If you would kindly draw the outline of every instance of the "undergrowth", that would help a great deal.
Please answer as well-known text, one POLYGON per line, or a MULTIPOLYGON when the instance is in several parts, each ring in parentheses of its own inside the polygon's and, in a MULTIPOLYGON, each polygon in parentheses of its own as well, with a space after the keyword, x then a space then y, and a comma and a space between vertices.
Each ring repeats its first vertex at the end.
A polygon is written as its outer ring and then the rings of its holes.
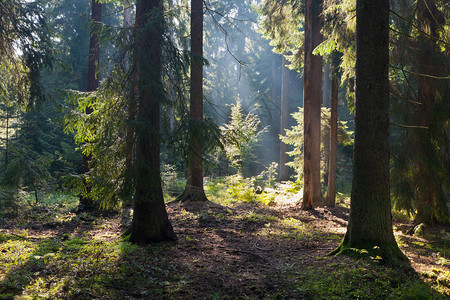
MULTIPOLYGON (((425 230, 420 237, 397 234, 397 241, 404 252, 432 259, 435 267, 414 272, 390 268, 364 260, 326 256, 326 250, 318 251, 324 245, 337 245, 343 236, 327 227, 325 221, 318 226, 314 224, 318 219, 311 214, 281 214, 271 206, 279 195, 290 196, 300 191, 295 184, 286 184, 283 191, 277 184, 265 185, 256 178, 250 179, 234 176, 206 180, 205 188, 208 197, 214 204, 210 209, 192 210, 187 206, 177 207, 170 216, 180 240, 176 243, 162 243, 145 247, 133 245, 122 239, 123 223, 129 223, 129 216, 95 217, 85 213, 76 215, 73 211, 77 204, 77 198, 63 195, 44 198, 36 205, 24 204, 23 209, 0 226, 0 299, 243 299, 445 299, 450 295, 448 266, 449 260, 449 235, 444 227, 437 232, 425 230), (211 260, 201 261, 201 256, 213 248, 224 249, 221 255, 233 255, 227 263, 216 267, 211 260), (219 238, 214 245, 202 248, 208 233, 219 238), (252 240, 249 249, 242 249, 244 240, 252 240), (266 247, 254 241, 265 241, 266 247), (241 237, 245 239, 241 241, 230 242, 241 237)), ((348 209, 348 195, 340 194, 337 202, 342 210, 348 209)))

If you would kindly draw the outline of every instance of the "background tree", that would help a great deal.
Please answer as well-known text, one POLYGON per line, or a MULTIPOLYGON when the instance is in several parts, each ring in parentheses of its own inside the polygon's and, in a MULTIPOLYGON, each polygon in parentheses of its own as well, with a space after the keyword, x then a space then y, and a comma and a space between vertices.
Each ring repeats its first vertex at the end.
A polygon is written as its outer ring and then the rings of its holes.
MULTIPOLYGON (((92 0, 91 5, 91 33, 89 45, 88 71, 87 86, 87 92, 94 92, 98 89, 99 83, 99 70, 100 50, 100 46, 98 34, 98 24, 102 19, 102 4, 96 0, 92 0)), ((91 191, 91 186, 85 178, 84 181, 84 187, 85 191, 80 195, 80 201, 79 210, 90 210, 94 208, 94 203, 92 197, 89 195, 91 191)), ((92 156, 84 154, 83 157, 83 172, 85 177, 89 176, 90 168, 90 164, 92 160, 92 156)), ((87 116, 93 112, 93 107, 86 106, 86 112, 87 116)))
POLYGON ((180 201, 207 201, 203 185, 203 144, 202 137, 203 101, 203 0, 191 0, 191 74, 190 83, 191 81, 190 96, 190 146, 187 178, 185 190, 179 197, 180 201))
POLYGON ((336 182, 337 160, 338 129, 338 83, 337 68, 334 64, 331 73, 332 78, 331 89, 331 111, 330 118, 329 151, 328 173, 327 180, 328 187, 327 190, 327 194, 325 202, 327 206, 333 207, 335 206, 336 190, 336 182))
POLYGON ((320 188, 320 136, 322 73, 322 58, 318 55, 313 55, 313 51, 322 42, 321 29, 321 23, 322 1, 318 0, 307 0, 305 7, 305 40, 304 44, 305 50, 304 79, 304 95, 303 99, 304 125, 304 184, 302 208, 305 210, 312 209, 314 205, 321 205, 323 201, 320 188))
MULTIPOLYGON (((289 70, 286 65, 286 60, 283 55, 281 68, 282 70, 282 77, 281 100, 281 118, 280 135, 284 136, 289 125, 289 95, 290 75, 289 70)), ((279 180, 284 181, 289 180, 289 168, 287 165, 288 160, 288 156, 287 152, 289 146, 282 141, 280 143, 280 149, 279 180)))
POLYGON ((448 36, 444 33, 448 14, 442 1, 429 2, 420 0, 415 3, 410 2, 397 4, 394 19, 392 38, 396 46, 393 51, 395 65, 392 74, 391 86, 392 90, 392 122, 396 125, 393 129, 393 167, 391 171, 393 198, 396 208, 404 209, 415 216, 415 226, 424 223, 443 223, 450 222, 445 191, 450 184, 449 178, 450 162, 446 148, 448 141, 445 127, 448 122, 449 106, 446 100, 449 96, 448 80, 445 76, 449 74, 448 65, 448 36), (407 71, 412 69, 413 73, 407 71))
POLYGON ((391 211, 389 180, 389 82, 388 74, 389 60, 389 0, 375 2, 368 0, 358 0, 356 5, 356 51, 356 99, 355 132, 353 178, 349 220, 346 234, 339 247, 331 253, 345 253, 355 251, 351 249, 366 249, 371 256, 379 256, 388 263, 395 264, 408 260, 398 247, 393 234, 391 211))

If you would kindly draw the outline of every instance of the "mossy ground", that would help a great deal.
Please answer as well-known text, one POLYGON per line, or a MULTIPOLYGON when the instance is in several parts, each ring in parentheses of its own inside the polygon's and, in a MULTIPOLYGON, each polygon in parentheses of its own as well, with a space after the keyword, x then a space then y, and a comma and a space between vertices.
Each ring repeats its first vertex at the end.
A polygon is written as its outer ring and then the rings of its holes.
POLYGON ((327 256, 328 251, 337 247, 345 232, 348 213, 348 203, 344 201, 334 209, 319 208, 308 212, 300 211, 295 190, 280 186, 267 191, 273 200, 267 205, 258 200, 258 193, 253 200, 248 198, 251 193, 241 192, 245 199, 231 198, 230 193, 237 195, 236 187, 230 188, 224 180, 213 190, 205 188, 210 201, 205 203, 168 203, 167 209, 179 241, 145 246, 135 246, 123 240, 121 233, 125 231, 130 216, 125 214, 97 217, 86 214, 77 215, 69 211, 77 205, 44 204, 24 208, 15 216, 4 216, 0 225, 0 299, 264 299, 447 299, 450 295, 449 235, 447 227, 425 227, 419 237, 405 234, 410 224, 408 220, 396 220, 395 231, 398 243, 411 262, 414 271, 390 268, 374 260, 360 260, 344 256, 327 256))

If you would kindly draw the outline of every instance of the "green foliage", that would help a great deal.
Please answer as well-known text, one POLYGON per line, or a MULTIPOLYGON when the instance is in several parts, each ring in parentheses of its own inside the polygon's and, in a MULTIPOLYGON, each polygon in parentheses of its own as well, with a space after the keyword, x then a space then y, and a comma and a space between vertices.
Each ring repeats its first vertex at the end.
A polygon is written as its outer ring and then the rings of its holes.
POLYGON ((45 98, 41 81, 41 70, 45 67, 51 68, 52 64, 52 53, 50 29, 44 15, 44 6, 42 1, 24 2, 26 1, 11 0, 13 1, 2 1, 0 9, 0 48, 0 102, 8 102, 14 98, 17 102, 25 107, 30 108, 34 106, 38 101, 45 98))
POLYGON ((260 16, 259 21, 260 26, 259 31, 265 38, 270 40, 270 45, 274 47, 273 52, 284 55, 290 63, 289 68, 299 70, 303 67, 304 45, 304 30, 303 25, 304 21, 303 8, 295 1, 282 1, 264 0, 259 6, 255 8, 260 16))
MULTIPOLYGON (((294 158, 293 161, 288 163, 296 172, 298 177, 301 178, 303 171, 303 108, 299 108, 299 111, 292 114, 297 124, 290 129, 286 129, 286 136, 279 136, 284 143, 294 146, 294 149, 288 153, 288 154, 294 158)), ((330 109, 326 108, 322 108, 321 119, 321 152, 325 152, 323 141, 325 140, 324 137, 330 134, 330 109)), ((338 121, 338 145, 353 145, 352 132, 349 132, 345 122, 341 121, 338 121)), ((326 165, 322 163, 321 168, 321 174, 324 174, 326 165)))
POLYGON ((246 114, 243 112, 241 100, 237 100, 236 103, 231 105, 231 111, 229 123, 227 123, 220 127, 224 139, 225 151, 227 157, 233 166, 238 169, 241 176, 246 176, 248 173, 247 169, 248 165, 252 163, 255 157, 253 148, 257 143, 261 134, 267 130, 267 127, 260 130, 260 120, 258 116, 251 111, 246 114))

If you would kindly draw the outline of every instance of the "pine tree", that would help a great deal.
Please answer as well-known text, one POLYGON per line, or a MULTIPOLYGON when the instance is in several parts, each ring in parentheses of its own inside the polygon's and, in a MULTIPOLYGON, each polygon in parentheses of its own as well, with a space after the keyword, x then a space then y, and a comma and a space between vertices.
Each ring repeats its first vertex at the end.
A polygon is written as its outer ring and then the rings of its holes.
POLYGON ((160 112, 161 102, 164 96, 161 78, 162 64, 162 36, 164 29, 164 17, 162 0, 138 0, 136 4, 136 20, 137 38, 135 52, 137 64, 137 86, 138 92, 137 99, 138 107, 136 133, 136 187, 134 199, 134 206, 132 223, 129 230, 131 242, 142 244, 176 239, 166 211, 163 196, 160 173, 160 112))
POLYGON ((349 220, 346 234, 339 247, 331 253, 357 253, 354 249, 364 249, 373 257, 380 257, 389 264, 398 264, 408 260, 397 246, 393 232, 391 210, 389 178, 389 82, 388 74, 389 60, 389 1, 357 0, 356 13, 356 50, 356 99, 354 159, 352 188, 349 220))
POLYGON ((305 40, 304 44, 305 50, 304 79, 304 96, 303 100, 304 124, 304 184, 302 209, 307 210, 312 209, 314 205, 319 205, 323 204, 323 199, 320 188, 320 132, 321 110, 321 94, 322 72, 322 58, 312 53, 317 46, 321 43, 322 37, 320 32, 321 26, 321 20, 320 16, 322 7, 322 0, 307 0, 305 8, 305 40))
POLYGON ((203 100, 203 0, 191 0, 191 69, 190 110, 190 117, 191 121, 190 136, 190 148, 188 162, 188 170, 186 186, 184 192, 179 196, 178 200, 183 201, 208 201, 204 191, 203 180, 203 142, 202 138, 203 100))

